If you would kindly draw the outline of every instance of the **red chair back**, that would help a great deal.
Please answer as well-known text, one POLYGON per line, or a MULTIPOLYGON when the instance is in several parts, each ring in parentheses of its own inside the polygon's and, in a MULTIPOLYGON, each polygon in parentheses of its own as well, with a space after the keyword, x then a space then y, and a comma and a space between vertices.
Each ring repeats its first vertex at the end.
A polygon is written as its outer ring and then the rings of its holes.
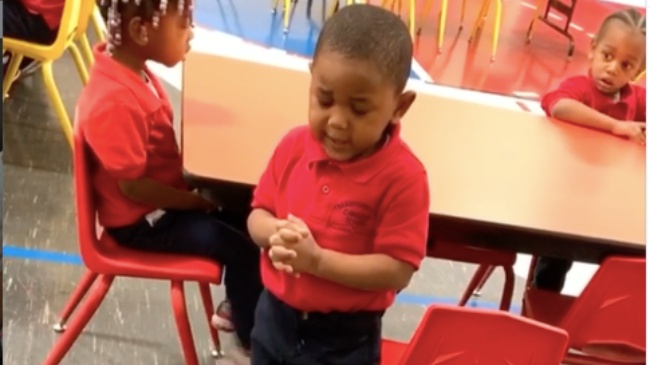
POLYGON ((453 306, 429 306, 398 365, 454 365, 483 364, 487 365, 502 364, 533 365, 559 365, 567 349, 568 337, 566 331, 502 311, 495 311, 453 306))
POLYGON ((73 155, 73 171, 75 191, 75 202, 77 214, 77 227, 80 253, 86 267, 92 271, 98 273, 103 273, 104 263, 97 227, 95 199, 91 181, 91 173, 93 166, 92 155, 85 141, 80 123, 75 123, 73 155))
POLYGON ((630 350, 639 354, 645 354, 646 341, 646 258, 611 257, 604 260, 599 269, 574 304, 562 323, 562 327, 570 334, 570 347, 578 349, 585 349, 591 347, 611 348, 606 352, 630 350))

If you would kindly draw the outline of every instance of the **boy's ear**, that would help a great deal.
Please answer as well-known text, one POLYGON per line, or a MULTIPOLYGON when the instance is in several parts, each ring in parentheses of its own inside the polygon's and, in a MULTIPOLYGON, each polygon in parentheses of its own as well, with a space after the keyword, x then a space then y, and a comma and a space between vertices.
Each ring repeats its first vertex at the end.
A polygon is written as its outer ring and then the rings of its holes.
POLYGON ((402 118, 408 111, 416 98, 416 93, 413 91, 406 91, 399 96, 398 100, 397 107, 394 113, 392 122, 395 123, 402 119, 402 118))
POLYGON ((597 43, 595 39, 595 38, 591 40, 590 47, 588 54, 588 58, 590 61, 593 60, 594 56, 594 51, 596 47, 597 43))

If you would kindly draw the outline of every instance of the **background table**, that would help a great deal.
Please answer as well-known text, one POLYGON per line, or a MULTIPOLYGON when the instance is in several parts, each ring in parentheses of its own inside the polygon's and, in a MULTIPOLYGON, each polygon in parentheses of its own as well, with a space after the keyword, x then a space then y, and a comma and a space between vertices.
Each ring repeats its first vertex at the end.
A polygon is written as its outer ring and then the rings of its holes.
MULTIPOLYGON (((523 252, 573 258, 577 260, 596 262, 605 254, 645 255, 645 152, 643 148, 615 137, 530 114, 421 94, 403 122, 403 137, 428 169, 431 192, 431 238, 470 237, 478 244, 523 252)), ((210 55, 190 53, 184 65, 182 144, 185 169, 189 178, 198 184, 208 184, 217 191, 226 205, 245 205, 249 203, 251 189, 258 179, 280 138, 292 127, 306 122, 309 73, 210 55)))

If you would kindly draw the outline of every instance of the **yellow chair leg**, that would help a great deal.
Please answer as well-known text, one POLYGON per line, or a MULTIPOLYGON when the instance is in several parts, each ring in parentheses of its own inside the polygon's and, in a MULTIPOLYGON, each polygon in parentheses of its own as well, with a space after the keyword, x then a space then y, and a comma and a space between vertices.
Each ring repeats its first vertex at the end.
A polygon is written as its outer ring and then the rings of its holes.
POLYGON ((289 29, 290 16, 291 12, 291 0, 284 0, 284 10, 283 25, 283 29, 284 33, 288 33, 289 29))
POLYGON ((105 24, 98 7, 95 5, 91 18, 91 22, 95 32, 100 43, 106 41, 106 28, 105 24))
POLYGON ((409 29, 411 37, 414 41, 415 38, 416 20, 416 8, 415 10, 416 5, 415 0, 409 0, 409 29))
POLYGON ((338 6, 339 6, 339 0, 333 0, 330 9, 329 8, 327 18, 331 17, 336 11, 338 6))
POLYGON ((529 26, 527 33, 527 38, 526 43, 530 43, 532 39, 532 35, 534 27, 535 24, 539 17, 541 12, 544 5, 544 0, 538 0, 536 7, 534 16, 529 26))
POLYGON ((500 34, 500 29, 502 10, 502 0, 496 0, 496 10, 494 27, 492 39, 492 48, 491 61, 494 63, 500 34))
POLYGON ((466 0, 462 0, 461 9, 460 25, 459 29, 462 29, 463 27, 464 20, 466 7, 466 0))
POLYGON ((447 12, 448 6, 448 0, 442 0, 441 5, 441 10, 439 19, 438 38, 438 51, 439 53, 443 50, 442 49, 444 38, 446 23, 447 12))
POLYGON ((489 7, 491 0, 484 0, 482 3, 481 8, 475 21, 472 30, 470 34, 469 41, 470 42, 473 40, 477 32, 482 26, 485 18, 489 9, 489 7))
POLYGON ((425 24, 425 19, 428 18, 431 8, 433 4, 434 0, 427 0, 425 3, 423 10, 420 14, 420 18, 418 22, 420 25, 417 30, 418 33, 422 32, 421 31, 421 24, 425 24))
POLYGON ((84 35, 78 40, 80 48, 80 49, 85 58, 85 60, 89 66, 93 64, 94 62, 94 58, 88 37, 84 35))
POLYGON ((86 85, 88 81, 89 76, 82 56, 77 46, 73 43, 71 43, 69 49, 75 63, 78 72, 81 78, 83 84, 86 85))
POLYGON ((54 108, 64 135, 71 148, 73 148, 73 131, 72 124, 66 111, 65 106, 55 83, 53 75, 52 65, 52 61, 44 61, 41 66, 41 70, 46 90, 54 108))
POLYGON ((12 54, 11 59, 4 77, 3 84, 3 102, 8 96, 9 91, 18 73, 19 67, 23 59, 23 56, 19 54, 12 54))

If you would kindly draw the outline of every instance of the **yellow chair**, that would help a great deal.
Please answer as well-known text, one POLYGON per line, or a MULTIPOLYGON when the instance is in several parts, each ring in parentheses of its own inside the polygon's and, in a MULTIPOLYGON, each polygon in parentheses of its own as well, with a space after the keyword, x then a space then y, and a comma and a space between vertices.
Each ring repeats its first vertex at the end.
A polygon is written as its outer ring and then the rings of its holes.
POLYGON ((92 18, 92 24, 95 32, 98 38, 98 41, 102 42, 106 42, 106 37, 107 31, 104 19, 102 17, 98 7, 96 5, 93 7, 92 18))
MULTIPOLYGON (((409 31, 412 39, 415 39, 416 14, 416 5, 415 0, 409 0, 409 20, 408 18, 409 31)), ((402 11, 402 0, 392 0, 390 6, 390 10, 397 13, 401 15, 402 11)), ((389 0, 382 0, 382 7, 386 8, 388 4, 387 4, 389 0)))
MULTIPOLYGON (((441 0, 441 10, 439 14, 438 33, 437 45, 439 54, 442 50, 442 47, 444 39, 445 30, 447 13, 448 5, 448 0, 441 0)), ((419 15, 421 16, 417 24, 423 24, 425 19, 427 18, 429 14, 434 1, 435 0, 427 0, 424 7, 423 12, 419 15)), ((464 20, 465 10, 465 6, 466 0, 462 0, 460 26, 462 30, 464 20)), ((418 35, 421 31, 421 26, 417 29, 418 35)))
MULTIPOLYGON (((290 20, 292 0, 284 0, 283 3, 284 8, 283 19, 283 32, 286 34, 289 30, 290 20)), ((279 0, 274 0, 273 3, 272 12, 274 15, 277 11, 279 0)))
MULTIPOLYGON (((340 0, 336 0, 332 2, 332 6, 330 10, 329 9, 328 14, 327 18, 331 17, 340 7, 340 0)), ((368 2, 365 0, 345 0, 345 4, 348 5, 352 5, 356 3, 364 4, 368 2)))
POLYGON ((41 72, 48 95, 53 105, 61 127, 68 142, 72 149, 73 143, 73 132, 72 125, 54 79, 52 66, 54 61, 58 60, 66 50, 70 51, 83 83, 87 83, 88 75, 81 53, 73 41, 78 35, 81 11, 88 8, 84 2, 90 2, 94 4, 94 0, 67 0, 65 4, 60 25, 57 36, 53 44, 49 45, 36 44, 7 37, 3 38, 3 49, 11 53, 12 57, 3 82, 3 101, 7 94, 17 73, 21 62, 25 57, 33 59, 41 63, 41 72))
POLYGON ((502 15, 502 0, 483 0, 479 14, 473 26, 472 32, 470 34, 469 43, 473 40, 476 34, 482 27, 492 2, 496 2, 496 9, 493 33, 492 35, 492 39, 491 62, 495 61, 496 54, 500 32, 501 19, 502 15))
POLYGON ((81 8, 80 8, 78 25, 76 31, 75 40, 79 45, 88 65, 92 65, 94 62, 94 58, 88 37, 87 36, 88 27, 91 22, 99 40, 102 41, 105 39, 105 31, 103 19, 100 14, 97 6, 94 0, 81 0, 81 8))

